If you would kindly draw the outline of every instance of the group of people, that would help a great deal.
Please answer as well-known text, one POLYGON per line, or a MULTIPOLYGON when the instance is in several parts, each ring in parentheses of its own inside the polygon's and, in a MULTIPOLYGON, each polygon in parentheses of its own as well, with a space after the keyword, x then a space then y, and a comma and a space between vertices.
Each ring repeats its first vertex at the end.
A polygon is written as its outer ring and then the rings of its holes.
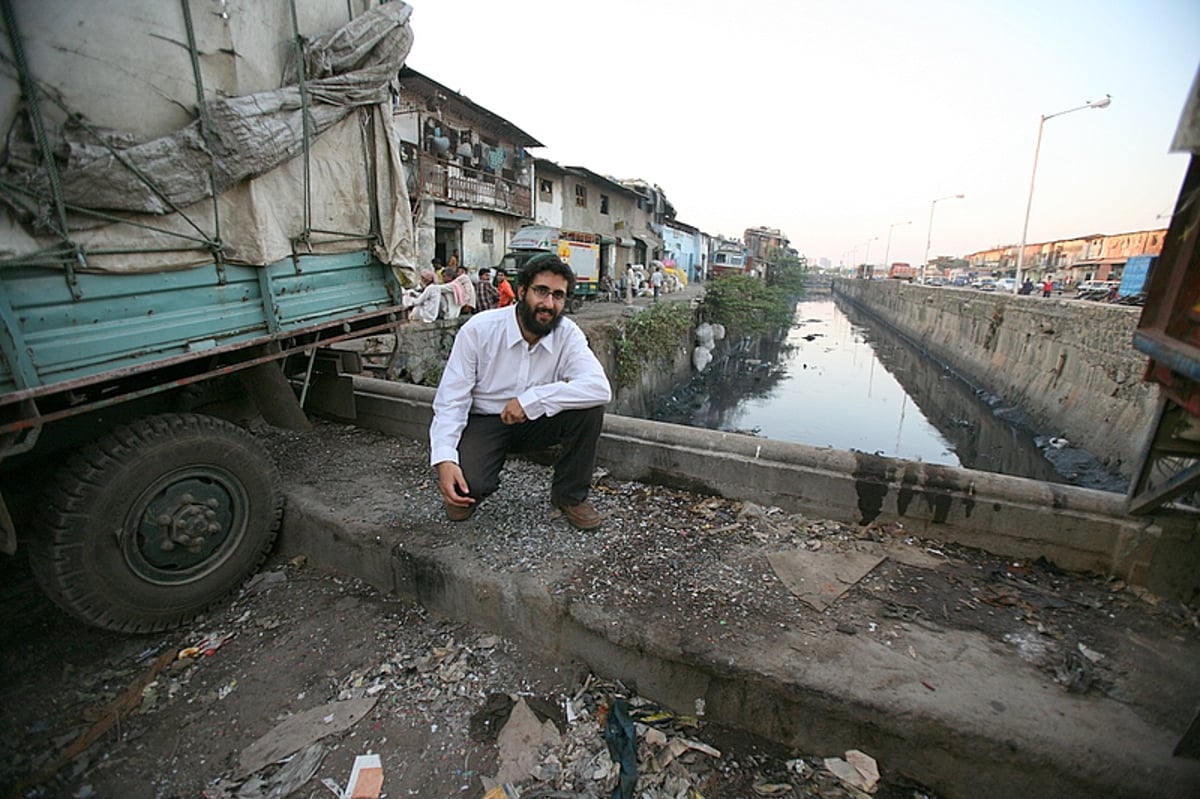
POLYGON ((466 266, 458 263, 456 251, 444 267, 436 256, 430 266, 419 271, 420 287, 404 291, 402 306, 409 310, 409 319, 430 323, 440 317, 452 318, 498 307, 504 307, 514 302, 515 294, 507 275, 503 270, 498 270, 494 283, 491 268, 485 267, 479 270, 476 283, 472 279, 466 266))
MULTIPOLYGON (((1030 295, 1034 293, 1036 289, 1035 284, 1027 277, 1023 282, 1021 286, 1018 290, 1018 294, 1025 295, 1030 295)), ((1048 276, 1043 282, 1040 288, 1044 298, 1050 297, 1054 287, 1053 282, 1048 276)))

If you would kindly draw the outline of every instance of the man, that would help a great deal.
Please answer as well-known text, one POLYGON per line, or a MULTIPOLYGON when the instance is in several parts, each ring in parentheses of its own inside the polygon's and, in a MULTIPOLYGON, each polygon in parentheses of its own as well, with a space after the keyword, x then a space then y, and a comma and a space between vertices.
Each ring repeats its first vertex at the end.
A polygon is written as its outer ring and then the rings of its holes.
POLYGON ((499 298, 498 307, 507 307, 515 302, 515 295, 506 271, 502 268, 497 268, 497 286, 499 298))
POLYGON ((425 322, 433 322, 439 315, 441 304, 442 290, 432 269, 426 268, 420 271, 420 278, 422 290, 409 289, 404 292, 402 299, 402 307, 409 309, 409 319, 425 322))
POLYGON ((448 519, 464 522, 499 485, 499 475, 509 453, 542 450, 560 444, 563 449, 554 466, 550 499, 576 529, 589 530, 598 527, 602 520, 588 500, 605 405, 611 398, 610 384, 579 326, 563 316, 564 306, 574 287, 574 274, 568 266, 550 252, 530 258, 518 276, 516 308, 499 308, 476 314, 459 329, 433 403, 434 417, 430 427, 431 465, 435 467, 448 519))
POLYGON ((477 299, 477 310, 481 311, 499 307, 499 293, 491 278, 491 268, 483 267, 478 272, 477 299))
POLYGON ((1044 298, 1050 297, 1053 289, 1053 282, 1048 276, 1044 281, 1042 288, 1044 298))
POLYGON ((653 298, 654 302, 658 302, 659 297, 663 282, 663 275, 661 267, 655 267, 651 275, 650 281, 653 291, 653 298))
POLYGON ((471 315, 476 309, 477 299, 475 286, 470 279, 466 265, 459 265, 456 269, 456 275, 451 282, 451 285, 455 300, 455 304, 460 307, 460 315, 471 315))

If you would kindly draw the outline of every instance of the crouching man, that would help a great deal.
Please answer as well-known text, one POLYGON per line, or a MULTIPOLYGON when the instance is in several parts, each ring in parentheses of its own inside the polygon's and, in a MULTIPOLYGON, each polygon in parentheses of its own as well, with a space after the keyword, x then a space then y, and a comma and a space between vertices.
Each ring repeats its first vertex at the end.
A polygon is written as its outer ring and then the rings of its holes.
POLYGON ((509 454, 540 450, 561 444, 561 454, 554 466, 549 500, 576 529, 590 530, 599 526, 601 518, 588 500, 605 405, 612 399, 609 382, 580 328, 562 313, 575 284, 572 270, 550 252, 531 258, 518 275, 516 305, 477 313, 459 329, 433 403, 434 416, 430 429, 431 465, 435 467, 448 518, 454 521, 468 520, 482 500, 498 489, 500 472, 509 454))

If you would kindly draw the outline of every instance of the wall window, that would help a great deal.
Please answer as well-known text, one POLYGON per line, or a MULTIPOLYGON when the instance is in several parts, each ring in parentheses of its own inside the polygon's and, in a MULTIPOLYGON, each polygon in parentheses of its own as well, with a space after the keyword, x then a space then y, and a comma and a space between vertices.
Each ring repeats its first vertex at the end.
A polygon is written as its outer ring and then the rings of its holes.
POLYGON ((587 208, 587 187, 581 184, 575 184, 575 203, 576 207, 587 208))
POLYGON ((483 228, 481 232, 481 243, 486 244, 490 244, 494 243, 494 230, 490 228, 483 228))
POLYGON ((544 179, 539 179, 539 192, 543 200, 552 200, 553 194, 553 184, 551 180, 542 178, 544 179))
POLYGON ((609 197, 604 194, 600 194, 600 213, 607 215, 609 212, 609 197))

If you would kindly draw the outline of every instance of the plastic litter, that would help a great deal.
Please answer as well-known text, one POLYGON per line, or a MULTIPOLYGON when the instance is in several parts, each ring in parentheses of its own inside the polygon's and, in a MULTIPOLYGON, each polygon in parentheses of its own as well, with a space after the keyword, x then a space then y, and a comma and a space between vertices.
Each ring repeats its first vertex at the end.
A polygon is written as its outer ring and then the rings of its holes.
POLYGON ((629 714, 628 700, 621 698, 617 698, 610 709, 606 724, 605 739, 611 759, 620 765, 620 773, 617 786, 612 794, 612 799, 633 799, 638 776, 637 769, 637 744, 634 726, 629 714))

